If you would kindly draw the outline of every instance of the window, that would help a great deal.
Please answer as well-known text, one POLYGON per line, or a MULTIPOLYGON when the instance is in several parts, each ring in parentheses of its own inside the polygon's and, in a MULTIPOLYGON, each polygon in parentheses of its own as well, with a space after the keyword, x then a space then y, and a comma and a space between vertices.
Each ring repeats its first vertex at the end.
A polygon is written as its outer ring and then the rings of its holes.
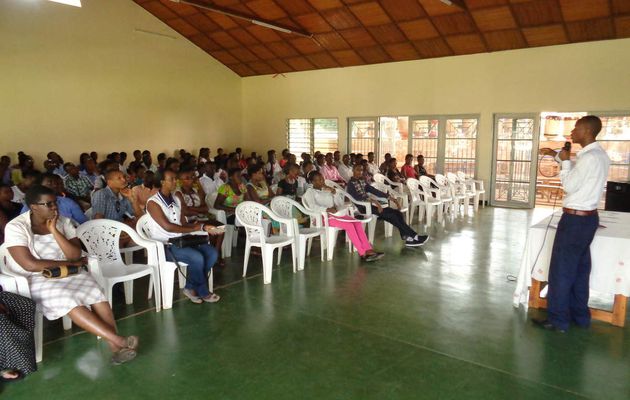
POLYGON ((608 179, 610 181, 626 181, 630 180, 630 112, 629 115, 621 116, 604 116, 600 117, 602 121, 602 130, 597 138, 598 141, 606 151, 611 161, 608 179))
POLYGON ((312 154, 316 151, 324 153, 337 151, 338 147, 338 122, 336 118, 320 119, 289 119, 287 123, 287 138, 289 151, 297 156, 305 152, 312 154))
POLYGON ((377 162, 381 162, 385 153, 389 153, 397 159, 399 167, 403 165, 406 154, 411 154, 415 157, 422 154, 425 160, 425 167, 430 174, 462 171, 470 176, 476 176, 476 147, 478 128, 478 115, 455 115, 451 116, 413 116, 348 118, 348 142, 349 152, 359 152, 365 154, 369 151, 375 151, 377 162))
POLYGON ((477 119, 447 119, 445 127, 445 158, 443 172, 454 172, 463 171, 467 176, 475 176, 476 157, 477 119))

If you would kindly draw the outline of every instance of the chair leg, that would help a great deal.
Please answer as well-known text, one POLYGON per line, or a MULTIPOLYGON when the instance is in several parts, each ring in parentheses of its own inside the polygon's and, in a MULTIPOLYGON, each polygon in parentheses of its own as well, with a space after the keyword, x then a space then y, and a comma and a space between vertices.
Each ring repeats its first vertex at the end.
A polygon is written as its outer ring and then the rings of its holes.
POLYGON ((63 329, 66 330, 71 330, 72 328, 72 321, 69 316, 66 315, 62 317, 63 329))
POLYGON ((384 236, 387 237, 392 237, 393 235, 393 225, 385 221, 384 222, 384 236))
POLYGON ((374 215, 372 218, 374 218, 367 224, 368 226, 368 239, 370 243, 374 243, 375 232, 377 221, 377 217, 376 219, 374 215))
POLYGON ((248 239, 246 242, 246 244, 244 257, 243 276, 244 277, 245 277, 247 272, 248 262, 250 254, 251 248, 251 246, 248 239))
POLYGON ((261 247, 263 262, 263 284, 270 284, 272 279, 273 259, 273 248, 267 248, 264 246, 261 247))
MULTIPOLYGON (((294 240, 291 244, 291 249, 292 255, 291 260, 292 258, 292 266, 294 274, 296 272, 297 264, 298 252, 296 246, 297 246, 297 242, 294 238, 294 240)), ((279 248, 278 250, 280 253, 283 249, 284 248, 279 248)), ((301 248, 305 248, 305 246, 300 246, 301 248)))
MULTIPOLYGON (((168 309, 172 308, 174 285, 175 274, 178 274, 177 269, 171 272, 167 271, 160 271, 160 275, 162 300, 162 309, 168 309)), ((180 281, 184 281, 181 278, 180 281)))
MULTIPOLYGON (((306 237, 304 237, 300 236, 298 246, 298 270, 303 270, 305 265, 305 261, 307 250, 307 241, 306 237)), ((312 242, 312 238, 309 238, 308 241, 310 243, 312 242)))
POLYGON ((325 259, 326 239, 325 233, 321 233, 323 234, 320 234, 320 245, 321 261, 323 262, 325 259))
POLYGON ((129 305, 133 303, 133 280, 129 281, 127 281, 123 283, 124 287, 125 299, 125 303, 129 305))
POLYGON ((38 363, 42 361, 43 357, 43 313, 38 310, 35 317, 35 329, 34 334, 35 342, 36 362, 38 363))
POLYGON ((222 257, 227 258, 231 257, 232 246, 232 242, 234 233, 234 228, 231 226, 226 226, 225 235, 222 244, 221 249, 222 257))
POLYGON ((438 223, 442 223, 443 221, 443 205, 441 204, 437 206, 436 207, 437 215, 437 219, 438 223))
POLYGON ((181 272, 178 273, 178 281, 180 290, 185 288, 186 280, 187 266, 181 265, 180 263, 180 268, 177 270, 181 269, 181 272))
POLYGON ((281 248, 278 248, 278 254, 277 261, 277 265, 280 265, 281 261, 282 254, 283 250, 282 246, 281 248))
POLYGON ((337 238, 337 230, 335 229, 329 228, 327 234, 327 243, 326 247, 327 253, 327 257, 329 261, 333 259, 335 243, 337 238))
POLYGON ((306 255, 310 256, 311 252, 312 245, 314 238, 315 237, 311 237, 308 239, 307 246, 307 251, 306 255))
POLYGON ((426 226, 429 227, 431 227, 433 206, 429 204, 430 205, 426 205, 426 226))
POLYGON ((416 206, 415 204, 414 206, 412 202, 412 205, 409 206, 408 219, 407 223, 410 224, 413 222, 414 213, 416 206))
POLYGON ((209 292, 212 293, 213 293, 214 284, 213 275, 214 268, 213 267, 210 271, 210 273, 208 279, 208 284, 209 292))
POLYGON ((151 279, 153 283, 153 287, 155 292, 155 302, 156 312, 160 312, 162 307, 162 301, 161 284, 159 278, 159 268, 155 267, 151 276, 151 279))
POLYGON ((106 296, 111 307, 113 308, 113 286, 112 284, 108 284, 108 286, 106 290, 106 296))
POLYGON ((151 275, 150 278, 148 290, 148 297, 146 298, 150 299, 152 298, 154 282, 153 281, 153 275, 151 275))

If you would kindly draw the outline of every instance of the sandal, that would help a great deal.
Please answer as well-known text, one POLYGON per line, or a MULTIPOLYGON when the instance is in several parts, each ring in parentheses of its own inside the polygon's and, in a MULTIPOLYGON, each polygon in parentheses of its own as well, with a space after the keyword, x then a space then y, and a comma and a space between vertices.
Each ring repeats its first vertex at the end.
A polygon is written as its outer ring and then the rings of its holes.
POLYGON ((192 290, 184 288, 182 292, 185 296, 189 298, 194 304, 200 304, 202 303, 202 299, 199 297, 193 294, 192 290))
POLYGON ((0 371, 0 382, 8 382, 6 383, 18 381, 24 378, 24 376, 20 371, 13 369, 8 369, 0 371), (8 373, 12 373, 18 375, 14 378, 5 378, 3 375, 8 373))
POLYGON ((127 337, 126 338, 126 348, 133 349, 131 350, 137 351, 139 344, 139 340, 138 336, 129 336, 127 337))
POLYGON ((127 362, 131 361, 137 356, 137 352, 135 350, 128 348, 124 348, 114 353, 111 360, 113 365, 120 365, 127 362))
POLYGON ((220 296, 214 293, 210 293, 210 294, 202 298, 203 301, 209 303, 215 303, 219 301, 220 300, 220 296))

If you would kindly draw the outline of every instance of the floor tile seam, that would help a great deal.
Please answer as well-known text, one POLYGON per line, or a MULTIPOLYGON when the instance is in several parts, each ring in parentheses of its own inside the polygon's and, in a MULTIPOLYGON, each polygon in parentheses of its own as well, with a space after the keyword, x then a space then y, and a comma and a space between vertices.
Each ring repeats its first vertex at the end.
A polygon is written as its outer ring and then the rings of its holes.
POLYGON ((308 313, 304 311, 298 311, 298 312, 310 317, 316 318, 325 321, 368 334, 409 346, 436 354, 447 358, 490 370, 519 379, 535 384, 542 385, 546 387, 582 398, 587 399, 592 399, 584 394, 551 384, 536 381, 490 365, 486 365, 475 361, 466 359, 435 349, 429 347, 404 340, 398 338, 392 337, 368 330, 361 328, 336 320, 308 313))

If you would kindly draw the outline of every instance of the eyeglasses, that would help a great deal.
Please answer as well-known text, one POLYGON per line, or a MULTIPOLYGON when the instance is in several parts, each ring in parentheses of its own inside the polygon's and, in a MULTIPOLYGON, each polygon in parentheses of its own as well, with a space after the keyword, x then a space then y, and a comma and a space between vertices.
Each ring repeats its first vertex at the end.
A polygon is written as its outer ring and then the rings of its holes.
POLYGON ((48 208, 52 208, 52 207, 57 205, 57 201, 55 200, 53 201, 43 202, 35 203, 36 205, 45 206, 48 208))

